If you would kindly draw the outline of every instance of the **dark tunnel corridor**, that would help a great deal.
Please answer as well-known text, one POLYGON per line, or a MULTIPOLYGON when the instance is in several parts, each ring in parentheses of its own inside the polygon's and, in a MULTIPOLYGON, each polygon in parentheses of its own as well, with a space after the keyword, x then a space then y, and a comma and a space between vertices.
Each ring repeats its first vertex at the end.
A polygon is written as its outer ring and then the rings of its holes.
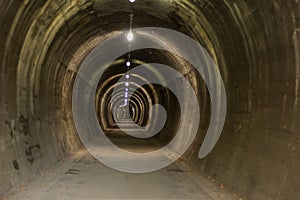
POLYGON ((85 200, 100 199, 177 199, 232 200, 299 200, 300 194, 300 4, 297 0, 86 0, 1 0, 0 8, 0 200, 71 199, 85 200))

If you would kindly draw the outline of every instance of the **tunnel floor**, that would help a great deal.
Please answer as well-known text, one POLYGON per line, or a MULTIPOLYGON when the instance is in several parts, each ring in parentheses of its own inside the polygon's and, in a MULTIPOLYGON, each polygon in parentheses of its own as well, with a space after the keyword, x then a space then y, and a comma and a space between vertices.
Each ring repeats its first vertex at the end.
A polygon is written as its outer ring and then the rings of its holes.
MULTIPOLYGON (((223 190, 205 176, 200 171, 195 172, 191 170, 185 165, 178 161, 159 171, 143 174, 132 174, 120 172, 107 167, 97 160, 86 150, 80 150, 75 154, 64 159, 51 169, 43 173, 30 183, 23 185, 20 189, 6 198, 8 200, 43 200, 62 199, 66 200, 83 199, 87 200, 98 199, 190 199, 213 200, 229 200, 236 199, 230 193, 223 190)), ((132 139, 127 139, 122 136, 113 137, 114 142, 121 144, 124 149, 137 152, 148 151, 157 147, 154 142, 144 141, 144 144, 137 145, 136 141, 132 139)))

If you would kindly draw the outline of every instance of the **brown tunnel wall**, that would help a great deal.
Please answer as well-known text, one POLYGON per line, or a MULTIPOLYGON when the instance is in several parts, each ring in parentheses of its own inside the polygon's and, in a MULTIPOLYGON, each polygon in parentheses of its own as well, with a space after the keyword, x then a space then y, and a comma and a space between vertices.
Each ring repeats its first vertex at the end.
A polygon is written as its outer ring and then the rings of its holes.
MULTIPOLYGON (((88 51, 109 34, 127 27, 128 10, 133 9, 140 17, 136 22, 137 26, 160 26, 169 27, 188 34, 205 46, 217 63, 225 81, 228 98, 228 111, 225 127, 220 140, 210 156, 200 161, 196 155, 200 147, 201 133, 190 152, 189 158, 196 170, 200 168, 223 183, 230 189, 251 200, 300 199, 300 179, 298 171, 300 167, 300 113, 299 90, 300 60, 300 5, 298 1, 272 0, 221 0, 177 1, 173 0, 159 1, 139 1, 133 6, 120 2, 104 0, 38 1, 3 0, 0 5, 0 107, 0 196, 30 179, 40 172, 51 167, 66 154, 74 151, 81 147, 72 120, 70 97, 73 82, 77 67, 88 51)), ((200 83, 194 82, 193 84, 200 87, 200 83)))

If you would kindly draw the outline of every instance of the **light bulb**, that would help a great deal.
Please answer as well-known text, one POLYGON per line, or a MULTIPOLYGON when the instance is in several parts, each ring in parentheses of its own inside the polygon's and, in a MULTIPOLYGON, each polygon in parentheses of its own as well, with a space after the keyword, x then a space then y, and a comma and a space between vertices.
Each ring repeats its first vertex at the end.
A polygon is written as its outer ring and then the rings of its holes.
POLYGON ((134 0, 128 0, 132 3, 134 3, 136 1, 134 0))
POLYGON ((131 64, 128 60, 128 62, 126 62, 126 66, 129 67, 131 66, 131 64))
POLYGON ((128 88, 126 88, 125 90, 127 93, 128 89, 128 88))
POLYGON ((130 75, 127 75, 125 76, 127 80, 128 79, 130 78, 130 75))
POLYGON ((133 42, 134 37, 133 33, 134 32, 130 31, 129 32, 127 35, 127 40, 131 42, 132 40, 133 42))
POLYGON ((129 82, 125 82, 125 86, 129 87, 127 86, 129 86, 129 82))

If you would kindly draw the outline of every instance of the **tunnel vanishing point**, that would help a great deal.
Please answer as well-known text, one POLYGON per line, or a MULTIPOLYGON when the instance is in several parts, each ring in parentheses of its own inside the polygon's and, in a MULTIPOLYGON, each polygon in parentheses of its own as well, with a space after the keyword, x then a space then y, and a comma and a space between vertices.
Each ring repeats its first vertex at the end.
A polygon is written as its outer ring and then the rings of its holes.
POLYGON ((300 200, 300 2, 296 0, 66 0, 1 0, 0 6, 0 199, 82 199, 237 199, 260 200, 300 200))

